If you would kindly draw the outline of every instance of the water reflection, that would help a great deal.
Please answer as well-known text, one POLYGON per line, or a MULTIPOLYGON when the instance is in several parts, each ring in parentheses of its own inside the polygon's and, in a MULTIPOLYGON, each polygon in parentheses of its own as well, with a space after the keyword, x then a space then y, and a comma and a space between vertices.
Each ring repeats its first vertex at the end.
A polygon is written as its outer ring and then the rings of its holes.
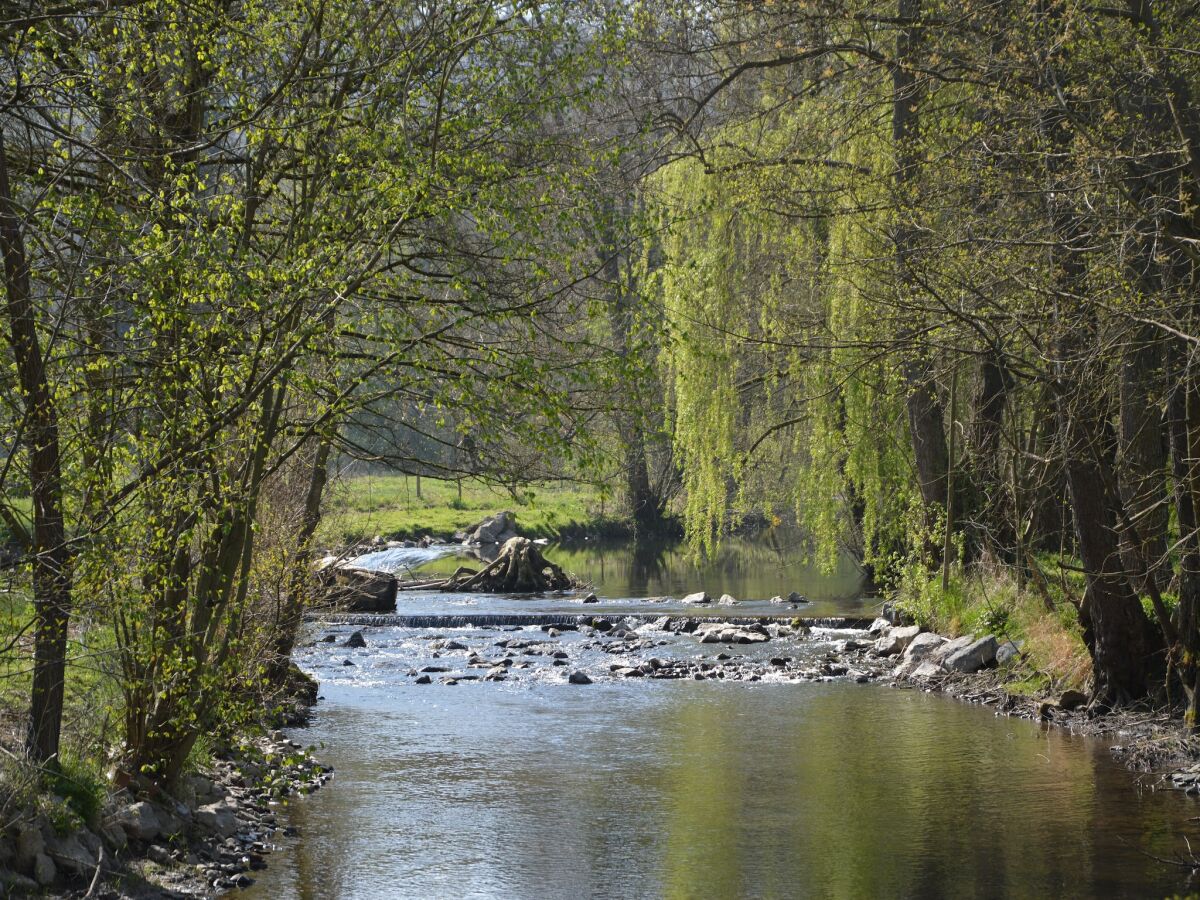
POLYGON ((1195 832, 1190 805, 1178 794, 1140 792, 1100 744, 990 715, 987 711, 910 692, 844 685, 758 685, 657 682, 513 689, 505 686, 357 688, 335 685, 306 738, 327 742, 323 753, 339 770, 331 786, 293 805, 288 815, 303 837, 276 855, 252 897, 848 897, 1162 896, 1188 889, 1185 877, 1142 856, 1137 848, 1165 855, 1176 851, 1178 831, 1195 832))
MULTIPOLYGON (((816 601, 842 605, 856 601, 864 589, 865 577, 849 557, 843 558, 832 573, 821 572, 808 562, 801 537, 794 529, 779 528, 750 537, 729 537, 714 554, 706 558, 696 558, 686 545, 678 542, 587 542, 549 547, 547 557, 592 585, 602 598, 678 597, 704 589, 714 597, 726 592, 741 600, 769 600, 772 596, 796 591, 816 601)), ((451 572, 460 564, 459 556, 432 561, 421 569, 422 573, 451 572)))

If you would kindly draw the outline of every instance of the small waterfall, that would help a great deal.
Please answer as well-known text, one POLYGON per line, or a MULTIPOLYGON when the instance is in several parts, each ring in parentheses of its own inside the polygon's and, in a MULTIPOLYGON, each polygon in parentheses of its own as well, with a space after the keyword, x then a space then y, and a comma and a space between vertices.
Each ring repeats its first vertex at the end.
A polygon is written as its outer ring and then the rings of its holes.
POLYGON ((460 552, 463 548, 452 544, 436 544, 428 547, 402 547, 373 551, 348 561, 348 566, 396 574, 416 568, 434 560, 460 552))

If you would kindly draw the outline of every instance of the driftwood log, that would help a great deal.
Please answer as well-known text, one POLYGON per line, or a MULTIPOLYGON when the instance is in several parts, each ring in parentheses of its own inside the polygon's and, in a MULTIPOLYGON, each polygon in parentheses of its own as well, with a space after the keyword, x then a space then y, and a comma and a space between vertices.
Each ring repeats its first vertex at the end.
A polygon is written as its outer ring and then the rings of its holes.
POLYGON ((505 542, 497 558, 480 571, 460 566, 451 576, 432 580, 399 583, 399 590, 430 590, 499 593, 534 593, 552 590, 566 590, 579 586, 579 582, 542 556, 539 546, 527 538, 515 537, 505 542))

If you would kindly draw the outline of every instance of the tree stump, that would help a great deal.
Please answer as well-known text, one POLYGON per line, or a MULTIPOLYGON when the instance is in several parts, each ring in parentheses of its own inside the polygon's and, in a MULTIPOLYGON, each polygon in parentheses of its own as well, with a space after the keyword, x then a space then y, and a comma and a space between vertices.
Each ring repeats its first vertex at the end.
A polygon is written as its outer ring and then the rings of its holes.
POLYGON ((544 558, 538 545, 527 538, 513 537, 505 542, 498 557, 479 572, 461 566, 449 578, 413 583, 401 583, 400 590, 433 590, 499 593, 536 593, 555 590, 566 590, 579 586, 578 582, 558 566, 544 558))

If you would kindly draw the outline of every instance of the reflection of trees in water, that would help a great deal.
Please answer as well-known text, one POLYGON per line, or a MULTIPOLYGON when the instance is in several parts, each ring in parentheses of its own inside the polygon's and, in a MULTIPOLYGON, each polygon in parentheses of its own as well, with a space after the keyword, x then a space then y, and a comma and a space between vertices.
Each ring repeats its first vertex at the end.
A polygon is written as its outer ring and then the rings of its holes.
MULTIPOLYGON (((851 600, 861 595, 864 582, 862 573, 848 556, 842 559, 834 573, 823 574, 809 564, 805 536, 794 528, 777 528, 752 535, 728 537, 712 555, 699 557, 685 544, 676 540, 613 540, 554 545, 546 549, 547 558, 586 581, 591 582, 600 594, 613 597, 645 597, 705 590, 714 595, 727 591, 740 599, 767 600, 774 594, 796 590, 814 599, 832 601, 851 600)), ((442 558, 419 568, 422 574, 450 573, 473 553, 464 547, 460 555, 442 558)), ((499 546, 476 548, 473 554, 486 562, 494 558, 499 546)))
POLYGON ((630 593, 636 595, 649 595, 651 582, 662 583, 665 572, 667 551, 679 542, 672 541, 645 539, 635 541, 630 549, 630 564, 629 581, 630 593))

